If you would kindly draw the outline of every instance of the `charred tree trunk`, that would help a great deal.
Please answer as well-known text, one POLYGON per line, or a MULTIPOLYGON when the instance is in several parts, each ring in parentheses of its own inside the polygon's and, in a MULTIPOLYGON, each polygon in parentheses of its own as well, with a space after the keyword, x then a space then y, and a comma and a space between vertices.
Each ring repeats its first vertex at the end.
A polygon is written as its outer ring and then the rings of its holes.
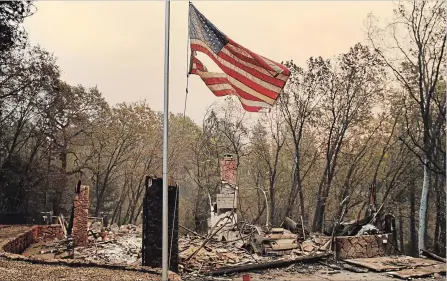
POLYGON ((404 253, 405 253, 404 236, 403 221, 402 216, 402 212, 400 208, 399 215, 398 223, 399 225, 399 247, 401 252, 404 253))
POLYGON ((321 211, 322 200, 323 192, 323 187, 325 183, 325 178, 323 178, 320 182, 317 195, 317 202, 315 208, 314 218, 312 226, 312 230, 314 231, 318 231, 321 230, 322 222, 322 218, 323 214, 321 211))
MULTIPOLYGON (((293 208, 295 205, 297 197, 298 197, 299 201, 299 210, 300 214, 303 218, 307 218, 307 214, 304 210, 304 201, 302 189, 302 181, 299 169, 300 167, 300 156, 299 152, 297 152, 295 158, 295 162, 293 176, 292 188, 290 194, 289 201, 285 216, 290 216, 293 208)), ((297 150, 300 148, 294 148, 297 150)))

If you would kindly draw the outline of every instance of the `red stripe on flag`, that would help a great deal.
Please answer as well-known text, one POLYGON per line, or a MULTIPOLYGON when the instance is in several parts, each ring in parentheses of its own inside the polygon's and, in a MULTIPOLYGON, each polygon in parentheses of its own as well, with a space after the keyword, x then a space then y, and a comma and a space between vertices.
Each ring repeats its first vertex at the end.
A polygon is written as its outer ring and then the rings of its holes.
POLYGON ((249 87, 255 91, 272 99, 276 100, 279 94, 263 87, 241 74, 225 66, 219 61, 218 61, 212 53, 207 49, 200 45, 192 43, 191 45, 191 49, 195 51, 200 51, 206 54, 211 58, 212 58, 215 63, 230 76, 244 84, 249 87))
POLYGON ((230 43, 228 43, 225 47, 234 55, 238 58, 242 60, 250 63, 257 66, 265 68, 258 62, 258 61, 251 57, 246 56, 235 50, 236 47, 230 43))
POLYGON ((244 50, 248 53, 260 64, 265 68, 268 70, 275 72, 276 72, 273 68, 264 61, 260 56, 244 47, 237 43, 231 39, 227 37, 227 39, 230 41, 228 42, 244 50))
MULTIPOLYGON (((231 85, 238 93, 243 99, 254 101, 261 102, 265 103, 266 102, 258 98, 247 93, 230 82, 225 78, 219 78, 215 77, 211 78, 205 78, 201 76, 200 75, 200 73, 198 73, 199 75, 206 85, 222 84, 226 84, 224 83, 231 85), (217 81, 219 81, 219 83, 214 83, 217 81)), ((224 90, 220 90, 218 91, 222 91, 224 90)))
POLYGON ((220 97, 230 95, 234 95, 234 94, 233 90, 226 89, 224 90, 220 90, 212 91, 214 95, 220 97))
MULTIPOLYGON (((213 91, 210 89, 213 93, 215 96, 220 97, 230 95, 234 95, 233 91, 228 89, 223 90, 219 90, 213 91)), ((260 107, 245 105, 239 97, 238 98, 241 103, 242 107, 246 110, 250 112, 258 112, 264 108, 260 107)), ((242 96, 238 90, 238 94, 242 97, 242 96)))
POLYGON ((230 84, 227 78, 221 77, 215 77, 207 78, 201 77, 204 82, 208 85, 221 84, 227 83, 230 84))
POLYGON ((252 112, 258 112, 264 108, 261 107, 256 107, 245 105, 242 101, 241 103, 242 107, 247 111, 252 112))
POLYGON ((247 93, 241 89, 234 85, 230 83, 239 95, 244 99, 253 101, 264 102, 265 104, 265 101, 263 101, 260 99, 247 93))
POLYGON ((281 88, 284 86, 284 81, 277 79, 270 75, 270 76, 260 72, 252 68, 245 66, 226 54, 222 52, 219 52, 218 56, 224 59, 234 65, 256 77, 264 81, 281 88))

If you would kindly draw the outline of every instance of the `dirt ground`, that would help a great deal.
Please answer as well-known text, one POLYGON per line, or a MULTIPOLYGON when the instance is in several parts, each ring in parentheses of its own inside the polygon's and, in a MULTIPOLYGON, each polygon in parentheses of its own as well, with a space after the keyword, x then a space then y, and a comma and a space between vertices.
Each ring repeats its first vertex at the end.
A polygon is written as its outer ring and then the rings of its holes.
MULTIPOLYGON (((357 273, 345 270, 334 270, 326 266, 318 264, 297 264, 288 268, 277 269, 273 269, 262 271, 255 271, 228 276, 223 276, 211 278, 210 277, 184 276, 183 281, 209 281, 213 280, 220 281, 241 281, 243 280, 242 276, 246 274, 250 275, 250 281, 268 281, 272 280, 285 281, 315 281, 319 280, 324 281, 398 281, 402 279, 395 278, 384 273, 371 272, 357 273)), ((440 276, 437 278, 430 277, 417 279, 414 280, 422 281, 445 280, 445 276, 440 276)))
MULTIPOLYGON (((319 270, 312 274, 306 274, 292 273, 284 272, 280 270, 273 270, 267 273, 248 273, 251 277, 251 281, 279 280, 282 281, 318 281, 316 280, 324 281, 328 280, 333 281, 398 281, 402 279, 400 279, 389 276, 384 273, 366 272, 368 273, 356 273, 348 271, 341 271, 337 273, 332 273, 335 271, 327 270, 319 270)), ((236 277, 232 277, 232 281, 242 281, 242 273, 236 277)), ((433 278, 426 278, 424 279, 416 279, 419 281, 437 280, 433 278)), ((438 280, 445 280, 445 277, 437 279, 438 280)))
POLYGON ((23 233, 32 228, 33 227, 28 226, 24 226, 12 225, 14 226, 6 225, 0 225, 0 242, 5 239, 6 239, 17 236, 18 234, 23 233))
POLYGON ((144 281, 160 280, 160 276, 152 274, 133 271, 107 269, 95 267, 87 267, 79 268, 57 265, 40 265, 26 262, 3 260, 5 259, 0 258, 0 281, 15 281, 17 280, 26 281, 103 281, 107 280, 114 281, 135 281, 139 280, 144 281))
MULTIPOLYGON (((64 281, 102 281, 106 280, 115 281, 131 281, 146 280, 144 281, 160 280, 160 276, 153 274, 139 272, 135 271, 117 270, 94 267, 89 267, 77 268, 59 265, 41 265, 24 262, 5 260, 0 257, 0 281, 13 281, 17 280, 26 281, 53 281, 57 280, 64 281)), ((309 265, 299 265, 292 270, 288 269, 276 269, 239 274, 232 276, 225 277, 225 276, 213 278, 209 277, 202 277, 186 276, 182 278, 185 281, 209 281, 213 280, 226 281, 242 281, 243 274, 249 274, 251 277, 251 281, 268 281, 272 280, 285 281, 315 281, 319 280, 326 281, 398 281, 399 279, 389 276, 385 273, 378 273, 372 272, 362 273, 358 273, 342 270, 339 271, 319 266, 309 270, 309 265)), ((445 280, 445 275, 438 278, 429 278, 417 279, 418 281, 445 280)))

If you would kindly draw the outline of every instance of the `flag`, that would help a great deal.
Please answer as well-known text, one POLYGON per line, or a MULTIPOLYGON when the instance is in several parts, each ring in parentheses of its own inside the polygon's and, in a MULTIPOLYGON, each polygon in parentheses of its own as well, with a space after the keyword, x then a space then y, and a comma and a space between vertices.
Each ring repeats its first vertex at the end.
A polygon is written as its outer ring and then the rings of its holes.
POLYGON ((234 95, 238 97, 244 109, 251 112, 258 112, 265 108, 269 109, 275 104, 287 81, 290 75, 290 71, 284 66, 257 54, 240 45, 228 37, 215 26, 196 9, 194 5, 190 4, 189 15, 189 33, 191 52, 190 68, 189 73, 199 75, 210 90, 217 96, 234 95), (224 73, 210 72, 197 57, 197 52, 202 52, 211 58, 224 73))

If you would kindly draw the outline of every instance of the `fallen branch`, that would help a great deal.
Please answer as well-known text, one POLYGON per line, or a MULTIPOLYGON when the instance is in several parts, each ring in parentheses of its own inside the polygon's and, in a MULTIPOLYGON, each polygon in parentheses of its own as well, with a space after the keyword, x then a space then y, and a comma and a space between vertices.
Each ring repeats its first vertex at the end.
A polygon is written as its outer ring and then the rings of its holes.
POLYGON ((324 254, 319 254, 311 256, 304 256, 293 259, 285 260, 280 260, 263 263, 253 264, 244 265, 240 266, 224 267, 214 271, 207 272, 206 274, 211 276, 215 276, 233 273, 255 270, 272 268, 276 268, 283 267, 300 262, 313 261, 328 257, 332 255, 332 253, 322 253, 324 254))
POLYGON ((369 272, 369 269, 366 268, 362 268, 354 266, 344 263, 345 264, 341 264, 341 268, 352 272, 359 273, 364 273, 369 272))
POLYGON ((431 258, 431 259, 445 263, 447 262, 447 260, 446 259, 441 257, 437 255, 427 251, 428 250, 420 249, 421 253, 429 258, 431 258))
POLYGON ((255 232, 256 231, 252 231, 251 233, 240 237, 232 240, 230 240, 220 241, 223 243, 230 243, 235 242, 241 240, 245 243, 243 240, 243 239, 248 238, 254 234, 255 232))
POLYGON ((306 239, 305 230, 303 219, 302 214, 300 217, 302 226, 303 238, 304 239, 306 239))
POLYGON ((319 264, 321 264, 335 270, 339 270, 341 269, 338 265, 326 263, 326 262, 319 261, 319 264))

